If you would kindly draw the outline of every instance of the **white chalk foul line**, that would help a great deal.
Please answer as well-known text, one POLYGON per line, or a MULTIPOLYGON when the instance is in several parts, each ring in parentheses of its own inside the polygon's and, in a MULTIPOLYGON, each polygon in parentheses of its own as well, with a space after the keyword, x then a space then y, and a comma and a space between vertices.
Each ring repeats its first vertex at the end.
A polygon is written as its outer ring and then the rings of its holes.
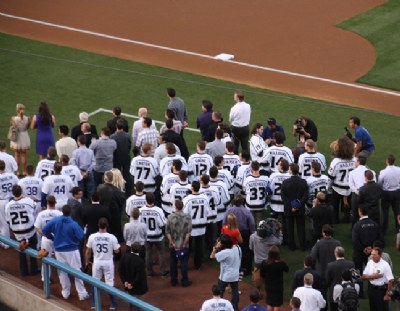
MULTIPOLYGON (((110 113, 111 115, 112 111, 113 110, 108 109, 100 108, 96 110, 87 114, 90 116, 92 116, 102 112, 110 113)), ((126 117, 135 119, 139 119, 140 118, 136 115, 129 114, 125 113, 121 113, 121 115, 126 117)), ((188 127, 184 129, 187 130, 195 132, 200 132, 200 130, 199 129, 191 128, 188 127)), ((163 125, 165 124, 165 122, 157 120, 153 120, 154 122, 158 124, 163 125)))
MULTIPOLYGON (((77 32, 119 41, 150 47, 193 56, 220 61, 213 56, 169 47, 128 39, 91 31, 47 22, 14 15, 4 13, 0 11, 0 16, 34 23, 56 28, 77 32)), ((367 91, 400 97, 400 93, 393 91, 370 87, 352 83, 343 82, 326 78, 303 74, 269 67, 265 67, 248 63, 231 60, 226 60, 225 62, 251 68, 283 74, 313 80, 325 82, 332 84, 340 85, 358 89, 366 90, 367 91)))

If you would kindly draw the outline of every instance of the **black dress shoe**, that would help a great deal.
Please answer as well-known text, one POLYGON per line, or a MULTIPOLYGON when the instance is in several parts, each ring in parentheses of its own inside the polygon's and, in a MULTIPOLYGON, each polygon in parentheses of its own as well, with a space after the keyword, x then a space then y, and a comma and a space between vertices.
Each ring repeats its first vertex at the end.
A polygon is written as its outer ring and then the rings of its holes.
POLYGON ((182 287, 188 287, 192 285, 192 281, 188 281, 184 283, 182 283, 182 287))

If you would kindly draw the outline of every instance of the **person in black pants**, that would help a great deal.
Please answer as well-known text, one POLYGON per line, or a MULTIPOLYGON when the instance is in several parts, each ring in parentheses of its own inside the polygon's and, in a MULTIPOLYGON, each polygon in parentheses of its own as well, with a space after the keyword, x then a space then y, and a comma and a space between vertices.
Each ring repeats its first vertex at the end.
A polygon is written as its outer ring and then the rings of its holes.
POLYGON ((132 184, 131 175, 129 171, 131 162, 130 154, 131 146, 131 136, 124 131, 124 124, 123 120, 117 120, 116 125, 116 132, 109 137, 117 142, 117 149, 114 150, 113 157, 113 168, 116 168, 120 170, 126 183, 125 190, 126 188, 126 195, 129 196, 131 195, 133 190, 132 184))
POLYGON ((292 163, 289 170, 292 176, 282 182, 281 195, 284 205, 284 211, 287 233, 287 238, 289 249, 293 251, 297 248, 294 239, 294 225, 296 221, 297 235, 299 239, 301 249, 306 250, 305 231, 305 206, 308 196, 308 187, 307 182, 298 175, 299 171, 299 165, 292 163))
POLYGON ((249 150, 248 144, 250 131, 249 132, 249 127, 251 112, 251 108, 249 104, 244 101, 244 93, 241 91, 237 91, 234 93, 234 97, 235 105, 230 109, 229 119, 231 126, 231 132, 234 139, 235 147, 235 154, 238 154, 239 145, 241 144, 242 150, 249 150))
MULTIPOLYGON (((368 207, 365 205, 359 205, 358 211, 360 218, 358 222, 354 225, 352 230, 353 252, 353 259, 356 270, 363 271, 364 266, 367 262, 372 249, 373 242, 377 240, 382 241, 382 236, 380 228, 378 224, 372 220, 368 218, 368 207)), ((363 294, 363 289, 361 284, 360 292, 360 296, 364 295, 363 294)))

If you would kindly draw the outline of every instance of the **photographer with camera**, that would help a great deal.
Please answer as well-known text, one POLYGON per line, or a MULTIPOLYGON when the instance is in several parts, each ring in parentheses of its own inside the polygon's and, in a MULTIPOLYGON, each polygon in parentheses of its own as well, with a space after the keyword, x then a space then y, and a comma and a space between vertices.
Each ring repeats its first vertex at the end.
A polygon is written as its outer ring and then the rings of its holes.
POLYGON ((296 119, 294 123, 292 132, 293 136, 297 136, 298 134, 299 140, 299 141, 303 142, 307 139, 311 139, 315 142, 317 142, 318 138, 318 130, 314 122, 309 118, 303 115, 300 118, 296 119))
POLYGON ((375 146, 370 134, 369 133, 366 129, 362 126, 359 118, 355 116, 352 116, 349 120, 349 127, 355 130, 356 147, 354 151, 354 156, 360 156, 368 157, 374 152, 375 148, 375 146))
POLYGON ((231 302, 233 306, 235 311, 239 310, 238 309, 239 301, 239 292, 238 288, 239 278, 239 273, 241 261, 241 255, 242 253, 240 247, 237 245, 234 246, 231 237, 227 235, 221 235, 215 246, 214 245, 213 250, 210 256, 211 259, 216 259, 220 264, 220 273, 218 283, 218 285, 221 290, 221 297, 222 299, 226 288, 229 284, 231 286, 232 294, 231 302))

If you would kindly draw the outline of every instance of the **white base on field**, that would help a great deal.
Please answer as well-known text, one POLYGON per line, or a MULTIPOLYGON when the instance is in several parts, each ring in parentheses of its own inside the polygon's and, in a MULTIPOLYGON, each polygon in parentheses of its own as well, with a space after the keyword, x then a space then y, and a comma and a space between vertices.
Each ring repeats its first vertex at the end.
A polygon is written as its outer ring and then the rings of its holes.
POLYGON ((234 59, 234 55, 230 54, 223 53, 216 55, 215 58, 218 59, 225 61, 234 59))

